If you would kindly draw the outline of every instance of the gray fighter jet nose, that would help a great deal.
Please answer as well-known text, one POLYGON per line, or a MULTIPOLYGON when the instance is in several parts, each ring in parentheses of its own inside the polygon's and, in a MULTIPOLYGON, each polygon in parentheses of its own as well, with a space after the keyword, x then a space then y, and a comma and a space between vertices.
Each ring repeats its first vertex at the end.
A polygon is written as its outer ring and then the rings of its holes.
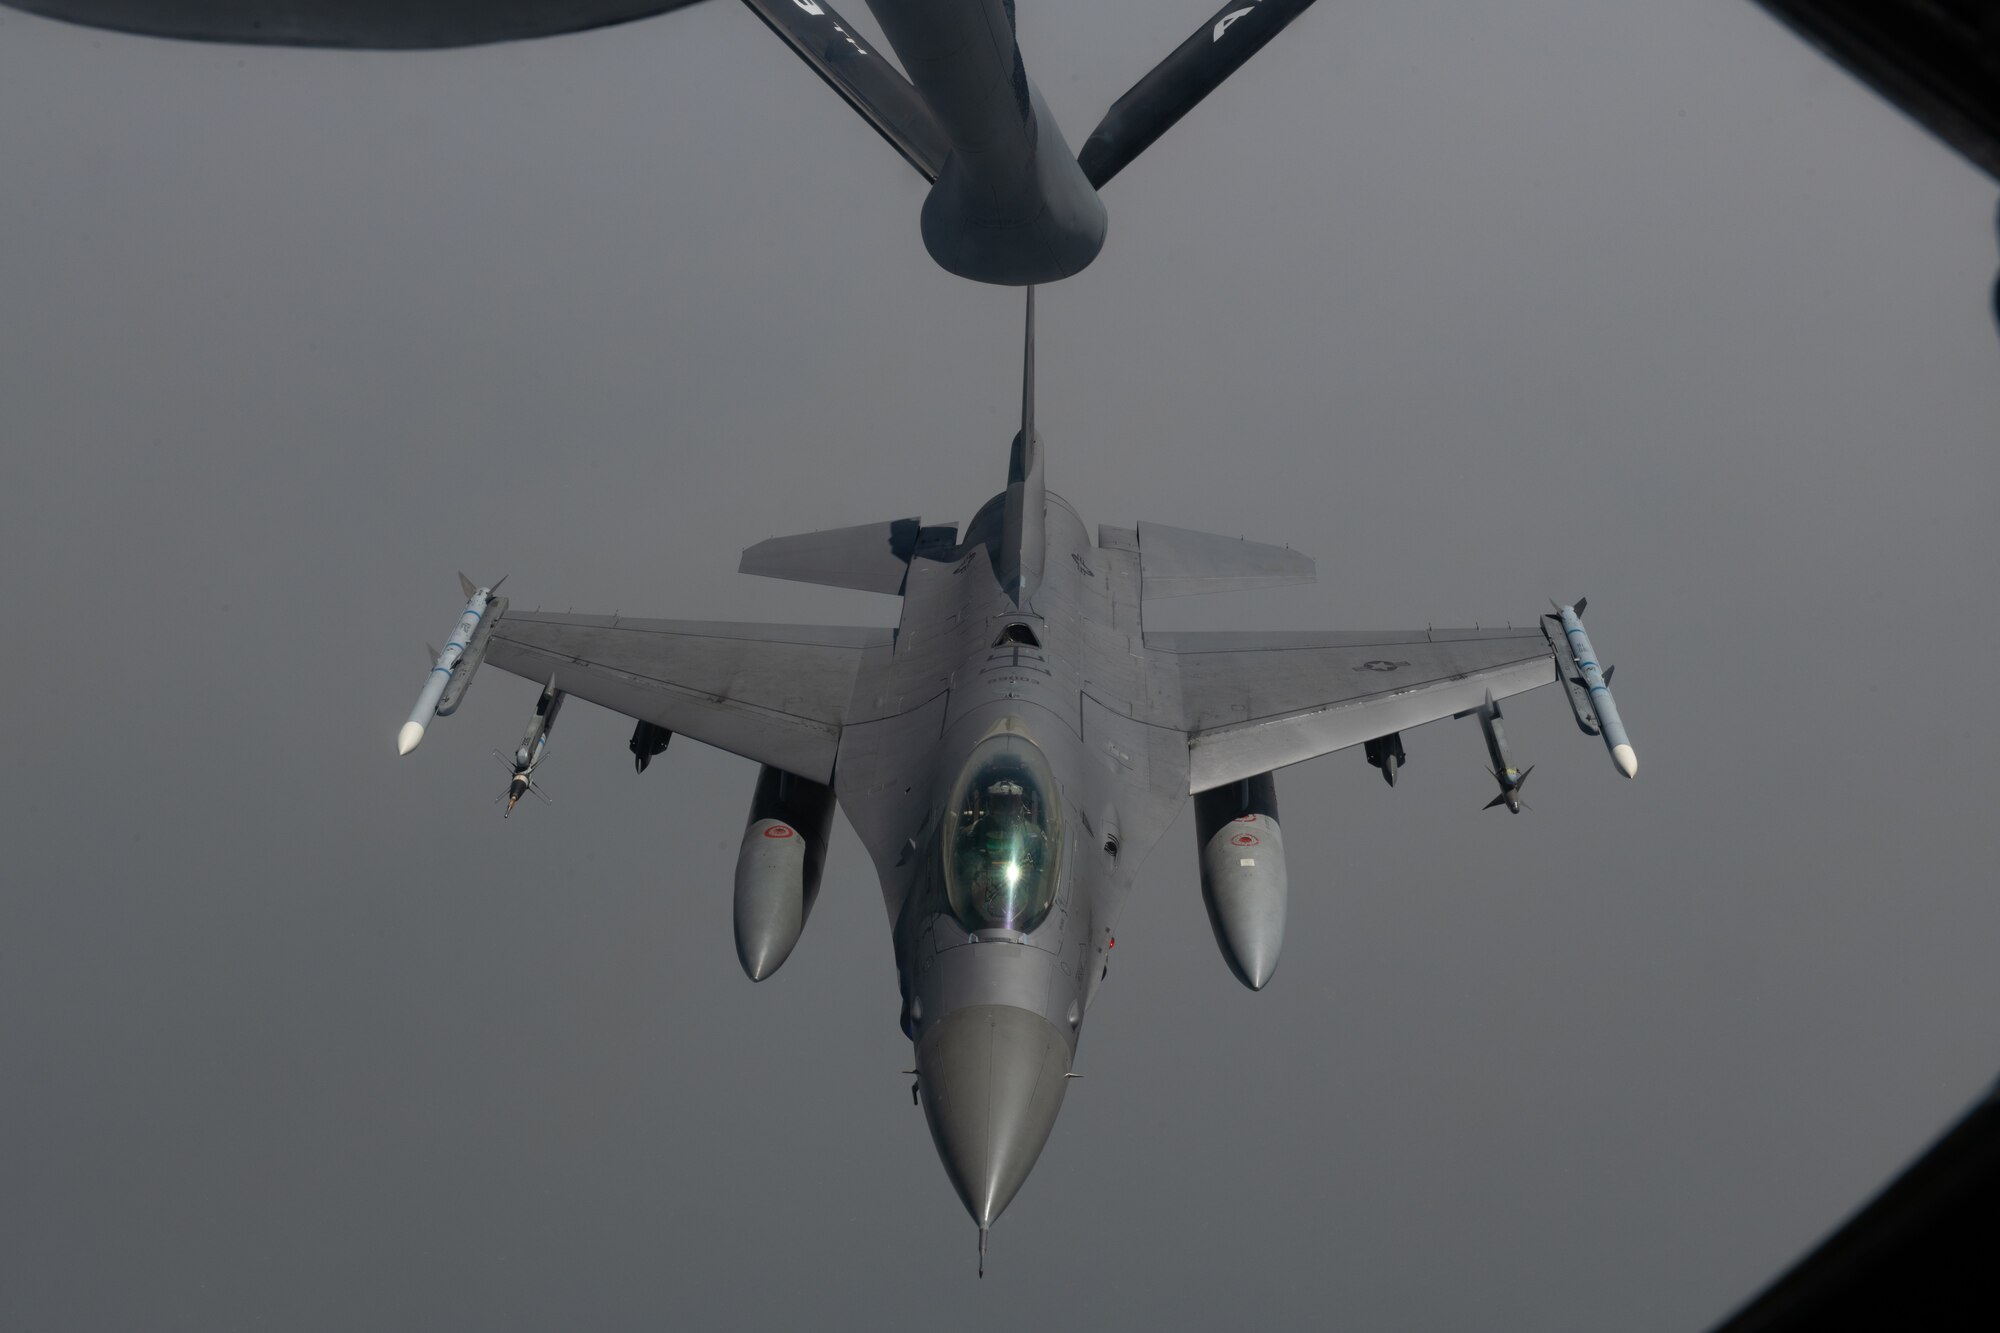
POLYGON ((984 1230, 999 1216, 1022 1186, 1049 1137, 1066 1090, 1070 1051, 1061 1033, 1041 1016, 1011 1005, 979 1005, 954 1010, 925 1033, 916 1051, 922 1104, 944 1168, 975 1222, 984 1230))

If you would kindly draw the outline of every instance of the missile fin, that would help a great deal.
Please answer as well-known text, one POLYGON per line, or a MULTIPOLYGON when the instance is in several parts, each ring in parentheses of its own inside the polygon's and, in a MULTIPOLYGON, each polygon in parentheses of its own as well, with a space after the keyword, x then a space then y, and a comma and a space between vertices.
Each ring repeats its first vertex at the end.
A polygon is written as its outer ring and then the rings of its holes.
POLYGON ((461 570, 457 576, 464 596, 469 599, 478 591, 477 587, 461 570))

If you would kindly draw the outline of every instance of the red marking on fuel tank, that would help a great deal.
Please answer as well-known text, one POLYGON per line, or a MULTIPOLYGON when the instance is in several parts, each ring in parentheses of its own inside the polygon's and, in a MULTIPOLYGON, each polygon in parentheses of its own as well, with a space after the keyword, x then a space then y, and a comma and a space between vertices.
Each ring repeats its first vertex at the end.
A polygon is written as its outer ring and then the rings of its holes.
POLYGON ((1253 834, 1244 833, 1233 836, 1230 843, 1240 847, 1259 845, 1260 839, 1253 834))
POLYGON ((793 832, 789 827, 782 824, 776 824, 764 831, 763 837, 777 839, 789 838, 793 836, 793 832))
POLYGON ((1254 813, 1246 813, 1235 818, 1233 822, 1249 823, 1255 821, 1259 816, 1254 813))

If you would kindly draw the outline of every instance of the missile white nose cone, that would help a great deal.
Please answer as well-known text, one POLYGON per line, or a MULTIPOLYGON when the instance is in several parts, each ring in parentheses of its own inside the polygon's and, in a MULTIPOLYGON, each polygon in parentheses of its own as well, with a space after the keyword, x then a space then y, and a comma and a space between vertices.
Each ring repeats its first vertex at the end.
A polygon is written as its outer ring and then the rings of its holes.
POLYGON ((1615 746, 1613 752, 1614 761, 1619 770, 1629 779, 1635 776, 1638 768, 1638 761, 1633 747, 1628 743, 1615 746))
POLYGON ((399 755, 407 755, 422 741, 426 729, 420 722, 410 721, 404 724, 398 734, 397 743, 399 755))

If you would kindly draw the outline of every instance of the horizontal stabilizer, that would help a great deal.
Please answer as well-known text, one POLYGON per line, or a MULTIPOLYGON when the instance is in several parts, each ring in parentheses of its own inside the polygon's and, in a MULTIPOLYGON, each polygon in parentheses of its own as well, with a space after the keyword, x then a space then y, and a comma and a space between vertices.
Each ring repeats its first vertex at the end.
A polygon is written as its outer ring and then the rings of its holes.
POLYGON ((691 4, 694 0, 0 0, 13 8, 85 26, 147 36, 237 44, 392 50, 438 49, 544 37, 602 27, 654 16, 691 4))
POLYGON ((949 142, 925 103, 908 80, 824 0, 745 0, 745 4, 927 180, 935 183, 950 152, 949 142))
POLYGON ((950 548, 956 541, 955 525, 924 527, 918 518, 904 519, 769 539, 744 550, 738 570, 743 573, 812 584, 896 595, 903 591, 908 565, 920 546, 950 548))
POLYGON ((1112 106, 1077 156, 1090 185, 1099 189, 1239 68, 1309 6, 1314 0, 1229 0, 1208 21, 1112 106))
POLYGON ((1141 521, 1137 529, 1141 571, 1141 596, 1149 599, 1309 584, 1316 579, 1315 562, 1303 553, 1287 548, 1141 521))

